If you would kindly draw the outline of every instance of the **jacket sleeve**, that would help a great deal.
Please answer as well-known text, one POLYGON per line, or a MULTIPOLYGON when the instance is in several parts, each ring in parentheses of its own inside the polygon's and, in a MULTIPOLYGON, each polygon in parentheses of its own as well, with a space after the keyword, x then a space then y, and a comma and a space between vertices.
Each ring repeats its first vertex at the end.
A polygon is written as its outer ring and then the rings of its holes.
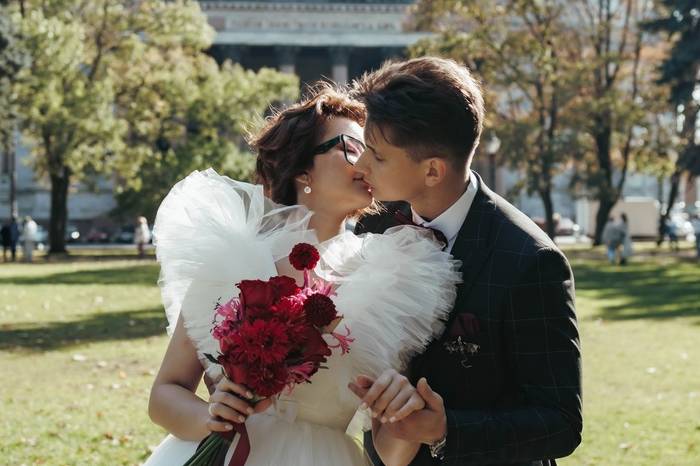
POLYGON ((567 456, 580 444, 582 429, 581 362, 579 339, 575 312, 573 276, 568 263, 561 252, 553 248, 544 248, 538 251, 519 278, 509 289, 502 330, 506 344, 506 361, 514 379, 518 395, 518 404, 508 408, 473 410, 447 410, 448 433, 445 460, 440 464, 457 465, 522 462, 567 456))

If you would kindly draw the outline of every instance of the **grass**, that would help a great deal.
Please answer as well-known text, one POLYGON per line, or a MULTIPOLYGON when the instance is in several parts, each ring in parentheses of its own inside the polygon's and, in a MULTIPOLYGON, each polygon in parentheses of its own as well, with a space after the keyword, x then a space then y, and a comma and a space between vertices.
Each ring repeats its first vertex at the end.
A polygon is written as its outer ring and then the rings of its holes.
POLYGON ((680 260, 666 255, 650 256, 635 259, 625 268, 610 266, 599 260, 573 258, 572 263, 576 277, 577 307, 582 341, 584 385, 584 434, 582 444, 572 456, 560 462, 565 465, 700 465, 700 349, 698 345, 700 334, 700 264, 690 260, 680 260))
POLYGON ((159 269, 155 263, 132 260, 1 266, 0 271, 0 361, 3 389, 1 394, 0 443, 3 464, 102 465, 138 464, 149 455, 149 447, 158 443, 164 433, 147 418, 148 392, 167 342, 164 330, 166 324, 155 283, 159 269))
MULTIPOLYGON (((156 263, 127 257, 92 256, 48 263, 0 265, 0 364, 2 379, 0 429, 0 453, 3 464, 96 465, 138 465, 165 434, 148 420, 146 410, 149 389, 167 342, 164 330, 166 324, 155 283, 159 272, 156 263)), ((624 268, 604 264, 601 251, 578 248, 570 252, 576 277, 578 309, 584 358, 584 441, 574 455, 559 462, 564 465, 700 465, 700 317, 700 265, 687 259, 678 259, 665 253, 654 256, 646 253, 624 268)))

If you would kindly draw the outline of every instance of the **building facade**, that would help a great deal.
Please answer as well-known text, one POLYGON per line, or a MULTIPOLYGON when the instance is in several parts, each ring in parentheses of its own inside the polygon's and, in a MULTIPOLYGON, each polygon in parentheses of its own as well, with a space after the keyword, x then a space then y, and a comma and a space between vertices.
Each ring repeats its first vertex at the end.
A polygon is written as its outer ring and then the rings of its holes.
POLYGON ((406 31, 408 9, 414 0, 354 1, 308 1, 200 1, 201 8, 207 16, 210 24, 217 32, 211 53, 219 62, 229 59, 253 70, 268 67, 299 75, 302 86, 324 78, 342 84, 346 83, 366 71, 375 69, 387 59, 403 56, 406 48, 429 34, 406 31))
MULTIPOLYGON (((200 4, 216 34, 210 53, 219 63, 229 59, 253 70, 268 67, 299 76, 303 87, 324 78, 342 84, 382 65, 385 60, 404 56, 407 47, 429 34, 408 31, 409 9, 415 0, 355 0, 350 2, 334 0, 301 0, 215 1, 201 0, 200 4)), ((41 223, 47 224, 49 218, 50 192, 46 183, 36 180, 30 167, 28 151, 18 143, 17 160, 17 196, 20 216, 31 215, 41 223)), ((115 206, 111 182, 104 180, 97 184, 97 190, 78 185, 72 187, 69 197, 69 221, 82 227, 105 217, 115 206)), ((505 196, 523 175, 495 165, 497 147, 477 156, 473 166, 493 189, 505 196)), ((668 186, 649 176, 630 173, 625 189, 625 195, 643 196, 666 199, 668 186)), ((570 173, 556 177, 553 197, 555 212, 576 219, 576 201, 568 188, 570 173)), ((10 216, 8 162, 4 154, 0 164, 0 220, 10 216)), ((532 218, 545 213, 539 197, 521 194, 507 197, 532 218)), ((697 182, 683 187, 679 199, 691 205, 697 201, 697 182)), ((481 144, 490 147, 490 141, 481 144)))

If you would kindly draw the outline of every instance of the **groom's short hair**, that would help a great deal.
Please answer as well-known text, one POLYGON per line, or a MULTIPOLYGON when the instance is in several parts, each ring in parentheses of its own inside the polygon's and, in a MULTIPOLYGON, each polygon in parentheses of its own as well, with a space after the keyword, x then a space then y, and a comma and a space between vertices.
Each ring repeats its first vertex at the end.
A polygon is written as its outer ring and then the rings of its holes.
POLYGON ((385 63, 380 69, 364 75, 354 82, 353 95, 366 104, 368 116, 367 129, 371 131, 376 130, 391 144, 405 149, 415 161, 434 156, 450 159, 457 167, 469 164, 479 141, 483 126, 484 114, 484 104, 480 85, 467 68, 452 60, 434 57, 422 57, 405 61, 385 63))

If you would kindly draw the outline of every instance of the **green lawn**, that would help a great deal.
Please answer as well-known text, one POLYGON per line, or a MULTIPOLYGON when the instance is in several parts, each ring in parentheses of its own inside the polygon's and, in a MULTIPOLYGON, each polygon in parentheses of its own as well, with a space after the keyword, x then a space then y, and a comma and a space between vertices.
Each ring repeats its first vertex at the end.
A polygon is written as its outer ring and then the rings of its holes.
POLYGON ((167 342, 164 335, 165 319, 159 301, 159 292, 155 284, 158 268, 155 262, 112 261, 0 266, 0 364, 2 375, 0 434, 1 464, 102 465, 138 464, 149 454, 149 447, 158 443, 163 434, 147 417, 148 392, 167 342))
MULTIPOLYGON (((25 265, 0 263, 0 364, 2 379, 0 427, 0 464, 101 465, 139 464, 164 435, 161 429, 151 424, 146 413, 148 391, 168 339, 164 335, 165 322, 155 283, 159 269, 153 261, 83 257, 77 261, 25 265)), ((665 256, 639 258, 626 268, 608 266, 583 249, 571 252, 577 283, 577 304, 583 341, 585 426, 583 444, 571 458, 560 461, 564 465, 700 465, 700 264, 686 260, 678 260, 665 256)))

